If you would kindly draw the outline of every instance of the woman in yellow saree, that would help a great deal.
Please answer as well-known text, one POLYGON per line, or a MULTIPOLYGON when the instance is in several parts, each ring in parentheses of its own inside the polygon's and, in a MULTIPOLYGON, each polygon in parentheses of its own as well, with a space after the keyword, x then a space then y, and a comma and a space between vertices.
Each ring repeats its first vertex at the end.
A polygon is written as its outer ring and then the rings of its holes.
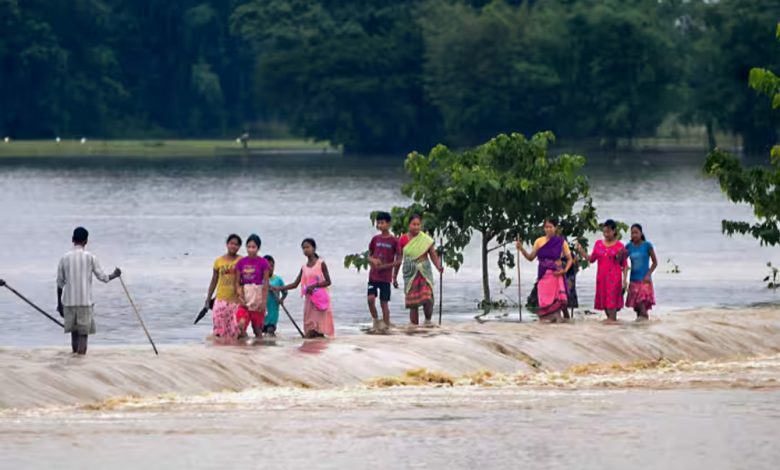
POLYGON ((409 228, 409 233, 401 237, 400 243, 403 250, 403 256, 402 273, 405 286, 405 306, 410 309, 410 322, 415 325, 419 324, 419 307, 422 306, 425 319, 425 326, 431 326, 434 302, 434 281, 431 260, 439 272, 443 272, 443 267, 435 248, 434 241, 430 236, 421 231, 422 219, 420 215, 415 215, 410 219, 409 228))

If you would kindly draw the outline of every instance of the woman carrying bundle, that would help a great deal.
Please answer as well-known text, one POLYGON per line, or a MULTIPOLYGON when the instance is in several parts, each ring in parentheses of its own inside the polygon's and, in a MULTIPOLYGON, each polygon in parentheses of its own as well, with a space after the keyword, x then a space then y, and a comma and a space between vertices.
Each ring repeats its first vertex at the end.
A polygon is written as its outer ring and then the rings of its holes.
POLYGON ((517 248, 527 260, 532 261, 537 258, 539 259, 537 282, 538 310, 537 311, 540 321, 552 323, 563 321, 562 313, 567 311, 567 288, 565 276, 573 262, 569 247, 563 238, 556 234, 558 220, 554 218, 549 218, 544 221, 544 236, 537 239, 530 254, 526 251, 521 240, 517 240, 517 248), (562 262, 562 258, 566 260, 565 267, 562 262))

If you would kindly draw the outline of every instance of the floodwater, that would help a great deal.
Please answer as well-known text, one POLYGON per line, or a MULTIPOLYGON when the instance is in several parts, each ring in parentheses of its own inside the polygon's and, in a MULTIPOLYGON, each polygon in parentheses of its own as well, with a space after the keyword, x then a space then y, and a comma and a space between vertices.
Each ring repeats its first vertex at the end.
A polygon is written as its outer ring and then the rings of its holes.
MULTIPOLYGON (((776 250, 758 247, 754 240, 720 235, 721 218, 750 218, 750 209, 725 202, 714 182, 702 178, 700 158, 644 155, 592 161, 587 168, 600 217, 642 222, 662 261, 655 279, 659 304, 650 323, 634 323, 632 313, 623 311, 621 324, 607 326, 593 316, 580 316, 574 324, 548 325, 502 321, 473 322, 481 292, 477 244, 467 248, 465 267, 444 275, 444 326, 432 329, 406 329, 400 293, 394 291, 393 318, 401 326, 385 336, 364 336, 366 274, 343 269, 343 255, 364 250, 372 234, 368 212, 406 203, 398 189, 404 180, 401 160, 333 157, 234 159, 70 159, 0 160, 0 277, 43 307, 54 311, 56 263, 68 248, 72 227, 84 224, 91 232, 90 248, 108 270, 118 265, 161 351, 154 357, 118 284, 95 284, 98 330, 86 358, 70 355, 67 338, 52 324, 2 288, 0 300, 0 468, 367 468, 649 468, 770 469, 780 458, 776 437, 780 424, 780 314, 776 295, 761 282, 776 250), (302 237, 315 237, 332 273, 337 339, 301 341, 283 316, 278 340, 227 346, 209 342, 210 321, 191 324, 204 299, 213 260, 222 253, 226 234, 259 232, 265 253, 274 255, 281 276, 292 280, 303 260, 298 246, 302 237)), ((580 302, 585 309, 591 303, 595 271, 589 268, 578 277, 580 302)), ((523 263, 523 290, 529 291, 536 266, 523 263)), ((494 297, 516 300, 515 287, 502 293, 494 278, 494 297)), ((300 299, 293 293, 287 304, 300 319, 300 299)))
MULTIPOLYGON (((162 343, 200 342, 210 331, 209 320, 191 325, 205 298, 213 260, 222 254, 227 233, 260 234, 263 240, 261 252, 276 257, 278 275, 291 282, 304 260, 298 247, 305 236, 317 239, 319 251, 330 267, 337 332, 354 333, 369 319, 365 305, 366 273, 343 269, 344 255, 365 250, 374 231, 368 213, 408 202, 398 191, 405 179, 401 159, 327 156, 301 157, 286 156, 245 159, 37 159, 0 161, 0 277, 47 310, 54 311, 56 267, 59 257, 69 249, 72 229, 81 224, 91 232, 89 249, 98 255, 106 271, 118 265, 156 340, 162 343)), ((660 314, 685 308, 746 305, 780 300, 761 281, 767 272, 766 261, 780 263, 775 251, 745 237, 727 238, 720 233, 720 219, 752 217, 748 207, 731 204, 722 196, 715 182, 702 177, 700 156, 672 155, 633 155, 618 159, 593 159, 587 168, 600 217, 643 223, 648 238, 655 244, 660 264, 655 280, 660 314), (680 274, 672 273, 673 264, 679 266, 680 274)), ((48 321, 5 291, 0 294, 0 344, 39 346, 62 344, 66 338, 48 321)), ((118 283, 95 286, 98 332, 93 344, 121 344, 146 342, 118 283)), ((458 272, 446 271, 443 293, 446 321, 471 321, 481 294, 478 242, 466 249, 464 267, 458 272)), ((596 270, 590 269, 578 276, 580 303, 585 307, 592 305, 596 270)), ((502 293, 494 267, 492 283, 494 298, 517 301, 515 285, 502 293)), ((522 287, 527 295, 535 275, 535 264, 523 262, 522 287)), ((404 321, 401 293, 395 290, 392 308, 395 323, 404 321)), ((287 303, 292 312, 300 317, 302 309, 299 296, 293 293, 287 303)), ((283 316, 282 334, 296 333, 283 316)))

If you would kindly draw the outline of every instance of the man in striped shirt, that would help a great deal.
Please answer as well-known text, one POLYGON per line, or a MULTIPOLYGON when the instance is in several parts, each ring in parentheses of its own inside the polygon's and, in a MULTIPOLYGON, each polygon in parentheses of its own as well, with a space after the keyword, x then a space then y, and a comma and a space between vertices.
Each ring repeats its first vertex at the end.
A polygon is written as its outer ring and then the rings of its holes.
POLYGON ((120 269, 116 268, 110 275, 106 275, 102 270, 96 257, 85 250, 88 239, 88 231, 82 227, 78 227, 74 230, 72 240, 74 245, 72 250, 65 254, 59 262, 57 280, 58 311, 64 319, 64 333, 71 333, 72 352, 82 355, 86 354, 88 335, 96 332, 93 307, 94 303, 92 296, 92 275, 102 282, 107 283, 121 275, 120 269))

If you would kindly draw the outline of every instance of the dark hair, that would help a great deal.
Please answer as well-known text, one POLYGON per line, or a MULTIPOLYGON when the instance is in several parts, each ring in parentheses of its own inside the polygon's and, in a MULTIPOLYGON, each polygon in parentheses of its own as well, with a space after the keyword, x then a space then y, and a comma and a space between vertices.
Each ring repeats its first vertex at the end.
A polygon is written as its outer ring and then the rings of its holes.
POLYGON ((544 219, 544 224, 549 223, 555 227, 557 227, 559 224, 559 220, 555 217, 548 217, 544 219))
POLYGON ((376 214, 376 221, 384 221, 388 222, 388 223, 392 221, 392 217, 390 213, 382 211, 381 211, 376 214))
POLYGON ((631 229, 635 229, 634 228, 638 229, 641 235, 641 239, 642 241, 646 241, 646 239, 644 235, 642 226, 640 224, 636 223, 631 226, 631 229))
POLYGON ((422 215, 415 213, 414 215, 413 213, 409 219, 409 223, 410 223, 414 220, 417 219, 421 221, 422 221, 422 215))
POLYGON ((275 261, 273 257, 270 255, 265 255, 263 258, 270 263, 273 263, 275 266, 275 261))
POLYGON ((242 244, 242 240, 240 236, 236 234, 231 234, 227 237, 226 244, 231 242, 230 241, 235 239, 238 243, 240 247, 242 244))
POLYGON ((317 246, 316 241, 312 238, 306 238, 301 242, 301 246, 303 249, 303 245, 307 243, 311 245, 315 252, 314 251, 314 256, 319 259, 319 255, 316 252, 317 246))
POLYGON ((604 227, 608 227, 614 231, 617 232, 617 225, 615 221, 611 219, 607 219, 602 225, 604 227))
POLYGON ((261 246, 261 241, 260 237, 256 234, 251 234, 247 239, 247 244, 251 243, 249 242, 254 242, 257 246, 259 249, 261 246))
POLYGON ((87 242, 89 234, 87 230, 83 227, 80 226, 74 229, 72 239, 73 243, 77 243, 82 244, 87 242))

